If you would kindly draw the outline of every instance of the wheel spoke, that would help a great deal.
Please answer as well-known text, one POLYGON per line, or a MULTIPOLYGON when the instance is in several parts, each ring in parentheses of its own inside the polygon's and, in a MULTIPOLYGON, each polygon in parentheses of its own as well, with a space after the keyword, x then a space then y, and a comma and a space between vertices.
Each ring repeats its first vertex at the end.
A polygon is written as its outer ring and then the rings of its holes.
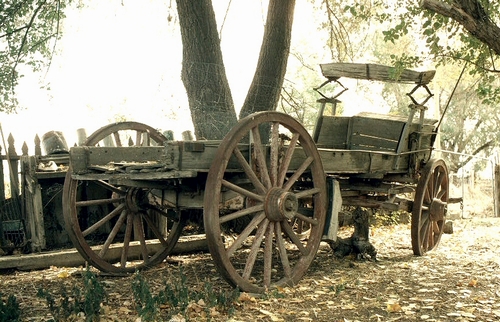
POLYGON ((85 207, 102 205, 118 203, 122 203, 125 199, 123 196, 119 198, 100 199, 84 201, 79 201, 75 203, 76 207, 85 207))
POLYGON ((251 167, 245 159, 240 150, 236 147, 233 152, 233 153, 236 157, 239 163, 242 167, 245 173, 259 193, 264 194, 265 194, 266 190, 266 189, 255 173, 252 169, 251 167))
POLYGON ((162 245, 166 247, 168 244, 161 233, 156 226, 156 225, 150 217, 148 213, 146 212, 141 212, 142 216, 146 221, 148 225, 148 227, 160 242, 162 245))
POLYGON ((115 141, 116 146, 118 147, 122 147, 122 143, 119 135, 119 132, 114 132, 113 134, 115 141))
POLYGON ((289 166, 292 159, 293 153, 299 137, 299 133, 294 133, 286 151, 286 153, 282 161, 280 166, 278 179, 277 186, 282 186, 284 183, 287 171, 289 166))
POLYGON ((271 129, 270 157, 270 169, 269 169, 271 184, 274 187, 276 187, 278 183, 277 178, 278 180, 278 168, 279 150, 280 146, 279 141, 279 123, 273 121, 271 129))
POLYGON ((259 215, 255 216, 252 220, 245 228, 240 234, 236 240, 227 249, 227 257, 231 257, 234 252, 239 248, 252 232, 265 218, 266 217, 264 212, 261 212, 259 215))
POLYGON ((309 156, 294 173, 289 179, 282 189, 286 190, 290 190, 293 185, 300 177, 309 166, 314 160, 314 157, 310 156, 309 156))
POLYGON ((298 212, 296 212, 295 215, 295 217, 314 226, 318 225, 318 223, 317 219, 306 216, 298 212))
POLYGON ((259 195, 245 189, 241 187, 223 179, 224 180, 221 180, 222 185, 230 189, 231 190, 236 192, 247 197, 261 202, 264 200, 264 196, 259 195))
POLYGON ((309 197, 320 192, 322 190, 318 188, 311 188, 313 189, 304 190, 297 193, 294 195, 299 199, 309 197))
POLYGON ((281 223, 283 230, 291 240, 297 247, 303 256, 306 256, 308 253, 307 249, 304 246, 300 240, 300 239, 293 230, 289 223, 285 221, 282 221, 281 223))
POLYGON ((264 252, 264 284, 268 289, 271 283, 272 267, 272 260, 273 240, 274 228, 275 222, 270 222, 267 228, 265 239, 264 252))
POLYGON ((168 219, 173 220, 175 221, 179 219, 177 214, 173 215, 154 205, 150 204, 145 204, 144 207, 149 210, 153 211, 156 213, 157 213, 163 217, 167 218, 168 219))
POLYGON ((125 205, 123 204, 119 204, 119 205, 104 217, 88 228, 84 231, 83 230, 82 234, 84 237, 90 234, 106 223, 117 215, 123 210, 125 205))
POLYGON ((138 146, 141 146, 142 144, 142 132, 138 131, 136 131, 136 144, 134 145, 138 146))
POLYGON ((265 159, 263 150, 259 130, 259 126, 252 128, 252 133, 254 141, 253 143, 255 154, 256 161, 259 168, 259 173, 261 176, 264 186, 268 189, 272 187, 265 159))
POLYGON ((250 277, 253 270, 254 265, 263 239, 268 225, 270 220, 264 219, 258 227, 255 235, 254 240, 250 249, 242 276, 245 280, 249 280, 250 277))
POLYGON ((133 215, 130 211, 127 216, 126 227, 123 246, 122 251, 120 265, 123 269, 124 267, 125 269, 128 258, 129 248, 131 239, 133 222, 133 215))
POLYGON ((145 236, 145 232, 143 222, 141 217, 139 213, 135 213, 137 214, 134 214, 134 236, 137 241, 139 241, 141 254, 142 254, 142 258, 146 263, 149 257, 146 245, 145 236))
POLYGON ((285 276, 287 277, 291 276, 291 270, 290 263, 288 257, 284 240, 282 234, 281 229, 281 225, 277 224, 275 226, 275 230, 276 241, 278 248, 280 257, 284 272, 285 276))
POLYGON ((109 247, 127 218, 127 211, 123 210, 113 228, 107 238, 98 255, 102 258, 104 257, 109 248, 109 247))
POLYGON ((265 205, 261 204, 252 207, 246 208, 243 209, 227 215, 220 217, 220 223, 224 223, 244 216, 254 213, 263 211, 265 205))

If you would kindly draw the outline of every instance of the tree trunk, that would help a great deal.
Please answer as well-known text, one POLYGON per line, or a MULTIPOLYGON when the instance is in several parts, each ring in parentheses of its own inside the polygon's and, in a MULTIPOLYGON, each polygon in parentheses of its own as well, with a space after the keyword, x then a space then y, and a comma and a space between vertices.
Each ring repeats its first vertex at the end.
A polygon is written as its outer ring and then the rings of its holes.
POLYGON ((373 245, 369 242, 369 211, 357 207, 354 211, 352 215, 354 230, 353 234, 348 238, 338 238, 336 241, 328 242, 336 257, 342 258, 351 254, 355 254, 358 259, 365 259, 376 260, 377 251, 373 245))
POLYGON ((498 40, 498 36, 500 33, 500 27, 496 25, 490 20, 485 11, 477 0, 456 0, 449 4, 443 1, 435 0, 424 0, 420 3, 422 8, 429 10, 450 18, 454 20, 460 24, 476 38, 484 43, 488 46, 498 55, 500 55, 500 43, 498 40))
POLYGON ((211 0, 188 1, 182 0, 176 0, 183 46, 182 80, 186 88, 196 139, 222 139, 225 135, 236 123, 237 119, 229 84, 226 76, 214 12, 211 0))
POLYGON ((291 37, 295 0, 270 0, 262 45, 255 74, 243 106, 240 112, 240 119, 252 113, 259 111, 275 110, 279 99, 286 70, 288 57, 290 49, 291 37))

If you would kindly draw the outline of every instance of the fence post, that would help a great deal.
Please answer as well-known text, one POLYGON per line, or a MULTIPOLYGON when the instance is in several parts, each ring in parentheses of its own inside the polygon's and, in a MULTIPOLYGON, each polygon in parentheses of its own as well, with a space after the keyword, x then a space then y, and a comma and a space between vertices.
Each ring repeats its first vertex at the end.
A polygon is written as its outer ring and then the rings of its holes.
POLYGON ((494 208, 495 206, 494 213, 495 217, 500 217, 500 164, 495 164, 494 167, 494 208))
POLYGON ((9 171, 11 171, 11 177, 10 175, 11 184, 10 182, 11 190, 11 198, 17 198, 19 195, 19 166, 18 156, 14 144, 14 139, 11 133, 6 141, 8 141, 8 155, 10 160, 8 160, 9 164, 10 164, 9 171))
POLYGON ((4 176, 3 163, 2 148, 1 143, 0 145, 0 204, 5 201, 5 187, 4 176))

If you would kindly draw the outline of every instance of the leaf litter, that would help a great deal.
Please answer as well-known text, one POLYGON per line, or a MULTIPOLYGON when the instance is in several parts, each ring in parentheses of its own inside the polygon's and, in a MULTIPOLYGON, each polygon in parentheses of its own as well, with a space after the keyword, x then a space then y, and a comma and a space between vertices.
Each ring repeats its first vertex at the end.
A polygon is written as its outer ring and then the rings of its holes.
MULTIPOLYGON (((264 295, 242 293, 235 299, 234 310, 227 312, 213 308, 207 313, 205 300, 199 300, 189 303, 186 315, 175 315, 170 321, 323 321, 344 322, 369 321, 500 321, 500 218, 477 218, 454 221, 454 234, 444 235, 437 249, 421 257, 414 257, 411 250, 410 225, 400 225, 372 228, 371 241, 377 249, 379 262, 361 261, 348 257, 341 259, 335 257, 327 244, 322 244, 315 260, 307 273, 296 287, 283 287, 264 295)), ((47 270, 4 272, 0 275, 0 288, 3 295, 15 295, 20 305, 22 321, 50 321, 52 317, 46 301, 36 296, 38 289, 42 288, 58 293, 62 284, 71 287, 81 282, 82 268, 51 267, 47 270)), ((202 253, 174 257, 155 267, 142 273, 155 294, 183 269, 189 289, 200 289, 208 280, 214 288, 232 290, 216 271, 209 254, 202 253)), ((101 308, 101 321, 141 321, 132 294, 133 277, 112 277, 101 275, 100 279, 108 296, 101 308)), ((75 315, 72 321, 85 321, 84 317, 75 315)), ((163 305, 159 310, 169 310, 168 305, 163 305)))

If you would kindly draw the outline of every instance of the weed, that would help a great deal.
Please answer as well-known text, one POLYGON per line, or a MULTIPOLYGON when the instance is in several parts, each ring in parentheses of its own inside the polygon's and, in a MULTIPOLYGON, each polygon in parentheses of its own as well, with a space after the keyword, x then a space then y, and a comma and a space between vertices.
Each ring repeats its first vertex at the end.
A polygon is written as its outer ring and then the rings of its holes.
POLYGON ((275 298, 277 299, 286 297, 285 296, 285 295, 279 291, 280 290, 275 288, 270 290, 265 293, 263 298, 267 300, 272 299, 270 298, 275 298))
POLYGON ((215 310, 224 311, 230 316, 234 311, 234 304, 239 295, 239 290, 235 289, 234 291, 228 293, 221 290, 216 291, 211 283, 205 282, 202 290, 192 290, 188 287, 187 280, 181 269, 180 276, 172 281, 166 282, 163 288, 159 291, 157 295, 153 295, 147 282, 140 273, 136 273, 132 285, 134 298, 137 305, 137 311, 142 321, 146 321, 167 320, 176 315, 180 315, 187 319, 191 318, 195 315, 203 315, 208 318, 215 310), (167 310, 160 310, 160 308, 167 308, 167 310))
POLYGON ((16 298, 14 295, 9 295, 4 303, 3 295, 4 294, 0 293, 0 322, 14 322, 19 321, 20 315, 20 308, 16 298))
POLYGON ((87 267, 86 271, 82 274, 83 290, 83 295, 81 289, 75 285, 72 289, 69 295, 65 285, 61 283, 59 294, 53 294, 41 287, 38 291, 37 296, 41 298, 45 298, 50 311, 53 317, 54 321, 67 321, 70 317, 83 313, 87 322, 96 321, 100 321, 100 315, 101 303, 104 302, 106 295, 103 285, 98 280, 96 275, 87 267))
POLYGON ((157 297, 153 297, 151 293, 149 285, 146 281, 142 275, 137 272, 134 277, 132 284, 132 289, 135 301, 138 314, 141 318, 141 320, 146 322, 151 321, 155 321, 158 315, 159 310, 158 308, 157 297))
POLYGON ((345 290, 345 284, 343 283, 339 284, 331 286, 330 285, 330 290, 335 292, 335 295, 338 296, 341 292, 345 290))

